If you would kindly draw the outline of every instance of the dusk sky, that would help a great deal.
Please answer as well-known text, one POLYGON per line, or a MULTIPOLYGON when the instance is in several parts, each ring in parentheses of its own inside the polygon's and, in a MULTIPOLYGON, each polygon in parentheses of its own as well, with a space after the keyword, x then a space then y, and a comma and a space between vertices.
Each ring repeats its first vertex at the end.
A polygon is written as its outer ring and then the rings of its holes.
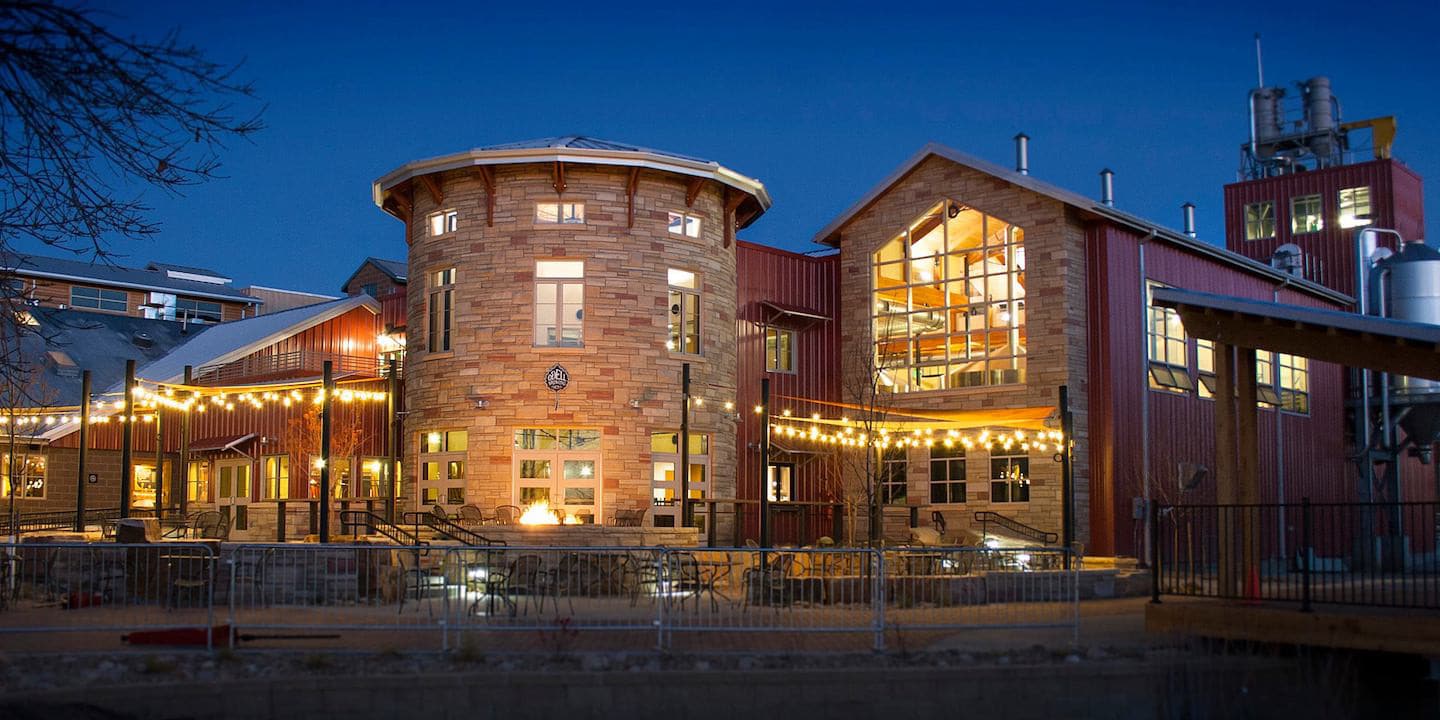
POLYGON ((161 259, 227 271, 239 283, 334 293, 366 255, 405 259, 402 225, 371 203, 370 182, 403 162, 498 143, 556 135, 584 134, 712 159, 766 183, 775 206, 741 238, 806 252, 813 234, 928 141, 939 142, 1009 167, 1014 133, 1030 134, 1033 176, 1094 197, 1101 167, 1113 168, 1118 207, 1178 227, 1182 201, 1197 203, 1200 238, 1222 244, 1221 185, 1235 179, 1240 145, 1248 136, 1246 93, 1256 82, 1253 33, 1263 33, 1267 84, 1287 86, 1314 75, 1329 75, 1347 120, 1394 114, 1400 126, 1394 154, 1428 179, 1426 204, 1440 209, 1440 98, 1433 89, 1440 58, 1434 47, 1440 3, 1183 4, 1201 9, 1106 5, 1106 17, 1093 16, 1093 3, 1011 4, 833 2, 793 9, 786 3, 583 4, 370 2, 202 3, 191 2, 99 3, 119 31, 153 37, 172 27, 216 61, 246 61, 241 74, 255 82, 268 128, 251 142, 238 141, 223 158, 225 179, 188 190, 185 196, 146 195, 163 230, 153 241, 116 245, 126 265, 161 259))

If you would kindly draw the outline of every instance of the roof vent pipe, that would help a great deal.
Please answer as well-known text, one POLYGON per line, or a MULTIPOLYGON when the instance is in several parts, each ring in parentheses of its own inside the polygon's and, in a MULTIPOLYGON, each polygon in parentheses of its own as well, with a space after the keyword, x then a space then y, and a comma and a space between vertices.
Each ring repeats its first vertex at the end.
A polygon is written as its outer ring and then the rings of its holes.
POLYGON ((1014 136, 1015 147, 1016 151, 1016 171, 1022 175, 1028 175, 1028 146, 1029 136, 1022 132, 1014 136))
POLYGON ((1107 168, 1100 171, 1101 183, 1101 196, 1100 200, 1102 204, 1108 207, 1113 207, 1114 203, 1113 184, 1114 172, 1107 168))
POLYGON ((1192 238, 1197 238, 1195 226, 1195 204, 1187 202, 1182 205, 1184 234, 1192 238))

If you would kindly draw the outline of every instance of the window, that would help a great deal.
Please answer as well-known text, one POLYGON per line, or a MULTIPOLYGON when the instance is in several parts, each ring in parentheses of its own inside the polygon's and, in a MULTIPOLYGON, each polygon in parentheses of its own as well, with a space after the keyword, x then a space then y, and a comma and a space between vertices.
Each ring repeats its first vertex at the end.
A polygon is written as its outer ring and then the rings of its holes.
POLYGON ((767 327, 765 331, 765 354, 766 370, 770 372, 777 372, 792 373, 796 371, 794 358, 795 338, 795 331, 783 328, 767 327))
POLYGON ((776 502, 790 502, 793 498, 793 492, 794 464, 773 464, 769 466, 767 476, 768 482, 769 501, 776 502))
POLYGON ((672 352, 690 354, 700 354, 700 287, 697 275, 692 272, 671 268, 668 272, 669 298, 669 337, 666 348, 672 352))
POLYGON ((1308 359, 1282 353, 1277 356, 1278 362, 1280 390, 1280 408, 1287 411, 1302 414, 1309 414, 1308 371, 1308 359))
POLYGON ((70 296, 70 304, 74 307, 88 308, 121 313, 128 311, 128 295, 125 291, 76 286, 72 286, 70 296))
POLYGON ((360 484, 357 490, 357 496, 365 498, 385 498, 385 480, 388 475, 389 464, 387 459, 378 457, 367 457, 362 459, 360 469, 360 484))
POLYGON ((362 293, 371 297, 378 297, 378 283, 367 283, 362 286, 361 291, 362 293))
POLYGON ((1265 201, 1244 205, 1245 240, 1249 241, 1272 238, 1276 236, 1276 228, 1274 202, 1265 201))
POLYGON ((175 319, 187 318, 193 320, 200 320, 218 323, 222 321, 222 307, 220 303, 181 298, 177 298, 175 305, 175 319))
POLYGON ((193 502, 210 502, 211 473, 211 464, 207 461, 192 461, 188 465, 186 484, 187 500, 193 502))
POLYGON ((1371 190, 1369 186, 1341 189, 1338 194, 1338 226, 1347 229, 1368 225, 1372 220, 1371 190))
POLYGON ((1257 404, 1269 407, 1277 406, 1280 402, 1280 398, 1275 388, 1275 370, 1274 355, 1271 351, 1256 350, 1256 359, 1257 404))
MULTIPOLYGON (((32 454, 27 452, 15 455, 16 467, 14 486, 19 491, 12 493, 16 499, 44 499, 46 495, 46 457, 41 454, 32 454)), ((0 473, 3 477, 4 497, 8 498, 12 495, 11 479, 10 453, 0 454, 0 473)))
POLYGON ((288 499, 290 495, 290 471, 288 455, 274 455, 262 457, 262 483, 263 497, 267 499, 288 499))
MULTIPOLYGON (((652 524, 657 527, 678 527, 681 507, 677 501, 680 496, 679 479, 679 432, 661 432, 651 434, 652 484, 652 524)), ((688 451, 689 467, 689 499, 702 500, 709 496, 708 490, 710 438, 706 434, 690 433, 688 451)), ((697 525, 703 525, 705 505, 694 506, 693 516, 697 525)))
MULTIPOLYGON (((601 476, 600 429, 524 428, 514 432, 513 466, 514 496, 518 505, 524 506, 543 501, 548 503, 551 509, 560 511, 584 524, 593 524, 601 511, 601 476)), ((703 468, 699 477, 693 475, 695 468, 692 463, 692 478, 704 483, 703 468)), ((652 447, 656 439, 652 435, 652 447)))
POLYGON ((1293 198, 1291 202, 1291 234, 1301 234, 1317 232, 1323 230, 1323 201, 1321 195, 1309 195, 1293 198))
POLYGON ((893 446, 882 449, 879 481, 879 487, 882 504, 904 504, 907 494, 908 452, 904 446, 893 446))
POLYGON ((872 256, 873 306, 872 327, 880 386, 886 390, 899 393, 1025 382, 1026 351, 1025 318, 1025 258, 1022 229, 958 203, 945 200, 908 225, 872 256))
POLYGON ((930 502, 934 504, 955 503, 964 503, 966 491, 966 472, 965 447, 948 440, 930 448, 930 502))
POLYGON ((431 214, 429 217, 429 227, 431 236, 437 236, 456 231, 458 224, 458 212, 454 210, 450 210, 431 214))
POLYGON ((1215 367, 1215 351, 1214 342, 1197 338, 1196 343, 1197 373, 1200 383, 1196 388, 1200 398, 1213 398, 1217 383, 1215 367))
POLYGON ((991 503, 1010 503, 1029 502, 1030 484, 1028 473, 1028 456, 1020 455, 991 456, 991 503))
POLYGON ((465 504, 465 473, 468 444, 468 433, 463 430, 442 430, 423 433, 420 437, 420 472, 419 479, 420 505, 427 508, 437 504, 460 505, 465 504))
POLYGON ((701 230, 701 219, 693 215, 681 213, 672 212, 668 213, 668 232, 677 235, 682 235, 692 238, 699 238, 701 230))
POLYGON ((567 347, 579 347, 583 345, 584 283, 584 261, 537 261, 535 273, 535 311, 534 344, 538 346, 567 347))
POLYGON ((452 348, 452 338, 454 326, 454 287, 456 279, 456 271, 453 267, 430 273, 430 283, 428 308, 429 318, 429 329, 428 348, 430 352, 449 352, 452 348))
POLYGON ((1189 391, 1194 387, 1188 371, 1187 342, 1183 325, 1177 312, 1172 309, 1154 306, 1150 301, 1150 292, 1164 285, 1147 282, 1148 348, 1150 387, 1178 391, 1189 391))
POLYGON ((535 224, 585 224, 585 207, 583 203, 569 202, 545 202, 536 204, 535 224))

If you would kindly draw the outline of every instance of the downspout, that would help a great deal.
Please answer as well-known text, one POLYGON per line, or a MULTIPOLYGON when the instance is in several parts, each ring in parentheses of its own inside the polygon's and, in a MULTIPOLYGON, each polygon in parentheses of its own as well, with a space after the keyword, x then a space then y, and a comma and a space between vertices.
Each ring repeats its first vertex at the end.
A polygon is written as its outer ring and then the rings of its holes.
POLYGON ((1138 244, 1138 275, 1141 304, 1141 361, 1142 372, 1140 380, 1142 396, 1140 426, 1142 430, 1141 445, 1142 453, 1141 472, 1143 511, 1143 559, 1148 567, 1152 561, 1151 517, 1150 446, 1150 410, 1151 394, 1149 386, 1149 312, 1150 314, 1145 259, 1145 245, 1158 235, 1158 229, 1152 227, 1149 232, 1138 244))

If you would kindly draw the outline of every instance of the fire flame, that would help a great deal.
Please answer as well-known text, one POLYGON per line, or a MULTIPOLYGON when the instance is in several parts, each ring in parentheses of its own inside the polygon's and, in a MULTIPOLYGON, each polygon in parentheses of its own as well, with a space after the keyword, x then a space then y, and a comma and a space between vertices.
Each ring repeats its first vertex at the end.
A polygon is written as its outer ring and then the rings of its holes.
MULTIPOLYGON (((562 524, 559 510, 551 509, 547 500, 542 500, 529 504, 519 518, 519 523, 526 525, 558 525, 562 524)), ((564 518, 563 525, 576 525, 581 524, 580 517, 568 515, 564 518)))

